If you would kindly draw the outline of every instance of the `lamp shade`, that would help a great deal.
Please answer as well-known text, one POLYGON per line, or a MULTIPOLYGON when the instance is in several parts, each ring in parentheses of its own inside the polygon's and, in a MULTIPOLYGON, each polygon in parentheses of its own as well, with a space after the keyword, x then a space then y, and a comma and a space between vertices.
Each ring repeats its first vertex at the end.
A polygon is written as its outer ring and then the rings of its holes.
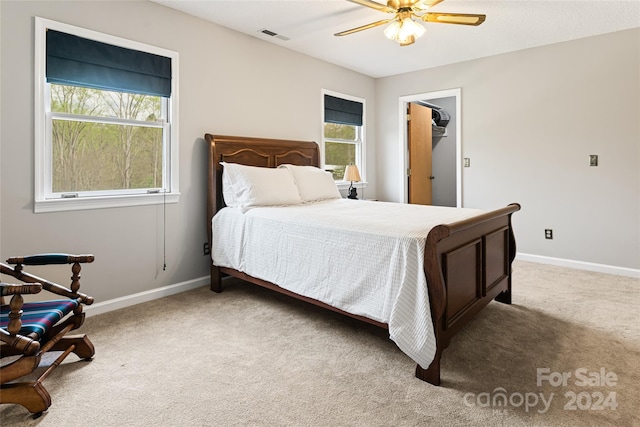
POLYGON ((345 171, 344 177, 344 181, 359 182, 361 179, 357 166, 353 164, 351 164, 346 166, 345 171))
POLYGON ((391 22, 384 31, 386 37, 399 43, 403 46, 409 45, 415 42, 415 40, 423 35, 427 30, 419 23, 412 19, 411 13, 406 12, 402 14, 396 19, 391 22))

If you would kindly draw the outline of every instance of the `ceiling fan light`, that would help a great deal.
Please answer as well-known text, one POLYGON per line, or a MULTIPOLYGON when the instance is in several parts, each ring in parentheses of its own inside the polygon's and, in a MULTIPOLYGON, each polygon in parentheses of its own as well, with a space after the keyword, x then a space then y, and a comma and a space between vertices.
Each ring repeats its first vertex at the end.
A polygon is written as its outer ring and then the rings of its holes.
POLYGON ((400 32, 401 28, 401 23, 397 20, 395 20, 385 28, 384 33, 386 37, 392 40, 397 40, 399 32, 400 32))
POLYGON ((403 40, 407 40, 411 37, 417 38, 423 35, 426 30, 423 26, 408 17, 403 19, 401 27, 398 34, 398 41, 403 40))
POLYGON ((412 21, 410 18, 406 18, 402 20, 400 29, 398 34, 398 38, 405 39, 411 35, 413 34, 413 26, 411 25, 412 21))
POLYGON ((425 34, 426 30, 426 28, 422 25, 419 23, 415 21, 412 21, 414 30, 414 35, 417 39, 418 38, 425 34))
POLYGON ((392 22, 385 28, 384 33, 386 37, 397 42, 403 46, 409 45, 414 43, 416 39, 423 35, 426 31, 425 27, 419 23, 413 20, 410 14, 407 13, 400 16, 392 22))

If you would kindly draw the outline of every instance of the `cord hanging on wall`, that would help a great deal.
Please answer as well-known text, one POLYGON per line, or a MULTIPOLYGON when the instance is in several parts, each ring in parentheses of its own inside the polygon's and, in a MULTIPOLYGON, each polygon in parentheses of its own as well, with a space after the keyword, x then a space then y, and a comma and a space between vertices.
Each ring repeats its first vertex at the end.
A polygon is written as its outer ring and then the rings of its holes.
POLYGON ((166 263, 166 196, 167 190, 163 188, 163 271, 166 271, 167 264, 166 263))
MULTIPOLYGON (((163 197, 162 210, 163 232, 162 230, 163 236, 162 235, 163 244, 163 271, 165 271, 167 266, 166 261, 166 198, 167 190, 162 188, 163 197)), ((160 190, 148 190, 147 193, 150 194, 156 194, 160 193, 160 190)))

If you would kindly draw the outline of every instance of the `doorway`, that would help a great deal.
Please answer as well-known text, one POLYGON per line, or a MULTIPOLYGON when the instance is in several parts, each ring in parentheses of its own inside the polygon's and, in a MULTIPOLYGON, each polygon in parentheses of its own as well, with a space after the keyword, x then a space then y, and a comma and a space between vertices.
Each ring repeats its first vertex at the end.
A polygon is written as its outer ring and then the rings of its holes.
POLYGON ((405 204, 409 201, 409 184, 410 162, 409 137, 407 123, 407 110, 410 104, 420 104, 441 107, 449 112, 451 120, 447 127, 446 136, 440 135, 433 138, 433 169, 432 173, 433 205, 462 207, 462 182, 461 175, 462 171, 461 130, 461 90, 457 88, 443 91, 423 93, 399 97, 400 137, 399 135, 401 153, 400 158, 401 188, 400 190, 405 204))

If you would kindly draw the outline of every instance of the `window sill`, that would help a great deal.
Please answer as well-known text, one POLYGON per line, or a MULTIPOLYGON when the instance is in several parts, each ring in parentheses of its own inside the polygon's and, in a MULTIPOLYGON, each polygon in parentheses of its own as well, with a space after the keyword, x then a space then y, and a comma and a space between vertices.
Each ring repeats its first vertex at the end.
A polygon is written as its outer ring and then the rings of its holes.
POLYGON ((149 205, 160 205, 164 203, 170 204, 178 202, 180 193, 160 193, 158 194, 145 194, 118 196, 71 198, 50 199, 42 200, 36 200, 34 204, 34 213, 39 213, 84 210, 121 207, 127 207, 149 205))

